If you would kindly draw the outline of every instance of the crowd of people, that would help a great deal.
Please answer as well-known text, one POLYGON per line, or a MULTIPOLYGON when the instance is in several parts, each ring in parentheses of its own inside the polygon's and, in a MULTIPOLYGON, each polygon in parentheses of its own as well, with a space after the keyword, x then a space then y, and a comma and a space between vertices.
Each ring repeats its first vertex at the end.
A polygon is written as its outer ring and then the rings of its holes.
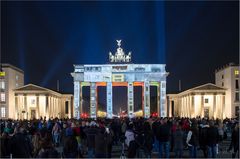
POLYGON ((58 119, 58 118, 46 120, 45 118, 30 120, 0 120, 1 128, 1 158, 61 158, 81 158, 85 157, 90 158, 111 158, 113 146, 122 146, 122 154, 118 157, 137 158, 152 158, 153 154, 157 154, 159 158, 166 158, 173 157, 180 158, 184 157, 197 158, 201 157, 208 158, 215 158, 221 149, 220 143, 228 138, 231 140, 228 150, 232 152, 232 158, 239 157, 239 126, 238 119, 213 120, 202 118, 181 118, 177 117, 171 118, 158 118, 154 117, 149 119, 139 118, 120 118, 108 119, 104 118, 92 119, 58 119), (187 155, 183 153, 187 148, 189 152, 187 155), (170 156, 170 152, 173 152, 174 156, 170 156), (59 150, 60 146, 62 149, 61 154, 59 150))

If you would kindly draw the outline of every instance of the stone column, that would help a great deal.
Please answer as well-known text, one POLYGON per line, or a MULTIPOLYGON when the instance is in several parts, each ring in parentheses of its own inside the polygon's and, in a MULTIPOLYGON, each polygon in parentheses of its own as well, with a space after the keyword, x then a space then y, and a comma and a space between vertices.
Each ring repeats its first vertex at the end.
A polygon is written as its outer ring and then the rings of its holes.
POLYGON ((83 101, 82 92, 83 88, 82 90, 83 87, 81 82, 80 81, 80 85, 79 89, 80 87, 79 92, 79 98, 80 96, 79 101, 79 108, 80 106, 79 110, 80 108, 79 116, 81 117, 82 112, 83 114, 83 101))
POLYGON ((143 113, 144 111, 144 116, 145 118, 149 118, 150 116, 150 83, 147 81, 145 81, 144 84, 144 109, 143 113))
POLYGON ((188 109, 189 117, 191 117, 191 100, 190 102, 191 98, 190 100, 190 95, 186 96, 188 97, 188 107, 189 111, 188 109))
POLYGON ((49 100, 49 116, 51 119, 52 115, 52 110, 51 112, 52 108, 52 97, 50 95, 49 100))
POLYGON ((40 95, 36 94, 36 115, 37 113, 36 117, 38 120, 40 116, 39 111, 39 96, 40 95))
POLYGON ((161 100, 160 103, 161 117, 166 117, 166 81, 162 81, 160 85, 161 89, 160 96, 161 100))
POLYGON ((204 96, 205 95, 201 94, 201 115, 200 113, 201 117, 204 117, 204 96))
POLYGON ((49 118, 49 96, 48 95, 44 96, 46 97, 46 102, 45 100, 46 103, 45 108, 45 112, 42 113, 47 117, 45 118, 49 118))
POLYGON ((18 95, 15 95, 15 119, 18 119, 19 108, 18 110, 19 107, 18 104, 18 95))
POLYGON ((79 104, 81 100, 80 97, 80 88, 81 90, 80 86, 80 82, 78 81, 74 81, 74 118, 79 119, 80 117, 80 113, 82 113, 78 110, 80 110, 80 104, 79 104))
POLYGON ((112 82, 107 82, 106 90, 107 96, 106 94, 107 100, 107 118, 112 118, 113 111, 112 108, 112 82))
POLYGON ((128 116, 131 118, 133 116, 134 110, 134 89, 133 82, 129 82, 128 85, 128 116))
POLYGON ((195 106, 194 95, 191 95, 191 108, 193 116, 191 117, 196 117, 195 108, 195 106))
POLYGON ((212 115, 213 116, 215 120, 216 118, 216 93, 214 93, 213 96, 213 109, 212 112, 213 110, 212 115))
POLYGON ((222 119, 226 117, 225 112, 225 105, 226 107, 225 100, 225 95, 224 94, 220 97, 222 97, 222 102, 221 115, 222 119))
POLYGON ((27 95, 24 95, 24 109, 25 113, 22 115, 24 115, 23 119, 27 119, 28 108, 27 105, 27 95))
POLYGON ((96 108, 97 104, 96 97, 97 93, 96 92, 96 83, 94 82, 93 81, 90 85, 90 117, 92 118, 96 118, 97 116, 96 108))
POLYGON ((157 109, 158 117, 160 117, 161 113, 161 92, 160 94, 161 90, 160 84, 161 86, 160 81, 157 87, 157 109))

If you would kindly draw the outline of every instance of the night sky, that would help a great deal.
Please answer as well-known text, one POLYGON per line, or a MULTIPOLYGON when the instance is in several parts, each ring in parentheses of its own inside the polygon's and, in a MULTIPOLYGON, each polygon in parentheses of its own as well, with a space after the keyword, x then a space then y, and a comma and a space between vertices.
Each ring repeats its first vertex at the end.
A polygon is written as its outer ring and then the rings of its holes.
POLYGON ((133 63, 156 64, 166 64, 166 70, 170 73, 167 79, 167 93, 178 92, 178 81, 181 80, 183 90, 202 84, 209 82, 214 82, 214 70, 232 62, 239 63, 239 5, 238 1, 226 2, 206 2, 202 1, 196 2, 111 2, 74 2, 1 2, 1 46, 2 62, 12 64, 24 70, 25 74, 25 84, 32 83, 52 89, 56 90, 56 81, 60 80, 60 92, 66 92, 73 93, 73 81, 70 74, 73 70, 73 64, 106 64, 108 61, 108 51, 116 53, 116 39, 122 39, 122 46, 125 52, 132 51, 132 57, 133 63))

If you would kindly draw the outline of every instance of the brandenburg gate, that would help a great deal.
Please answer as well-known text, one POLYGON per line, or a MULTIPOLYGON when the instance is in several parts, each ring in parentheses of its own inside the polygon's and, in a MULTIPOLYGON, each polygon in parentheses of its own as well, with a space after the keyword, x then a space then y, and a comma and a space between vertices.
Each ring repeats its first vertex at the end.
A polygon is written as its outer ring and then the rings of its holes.
POLYGON ((113 103, 112 99, 113 91, 112 91, 114 86, 127 86, 127 101, 128 99, 127 112, 129 117, 133 117, 134 113, 134 86, 142 86, 142 107, 143 115, 146 119, 150 117, 150 86, 157 86, 157 115, 163 117, 167 116, 166 95, 166 78, 168 74, 165 70, 165 64, 131 64, 131 52, 125 55, 124 51, 121 47, 121 40, 117 40, 118 47, 114 56, 110 51, 109 54, 109 60, 110 64, 96 65, 74 65, 74 72, 71 74, 74 80, 74 118, 80 118, 82 111, 82 86, 90 86, 90 118, 97 118, 97 108, 98 110, 97 101, 98 100, 97 93, 97 86, 106 86, 106 102, 107 108, 106 110, 107 118, 113 118, 113 103))

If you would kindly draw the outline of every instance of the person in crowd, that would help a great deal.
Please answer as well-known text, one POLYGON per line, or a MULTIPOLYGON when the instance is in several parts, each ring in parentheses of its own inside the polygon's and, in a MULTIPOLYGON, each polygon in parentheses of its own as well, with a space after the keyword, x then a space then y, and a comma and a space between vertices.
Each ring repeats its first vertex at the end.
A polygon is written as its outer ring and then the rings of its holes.
POLYGON ((158 142, 156 135, 157 137, 157 129, 160 125, 160 123, 158 119, 157 118, 155 119, 154 120, 152 124, 152 129, 154 136, 154 144, 153 151, 158 152, 159 150, 159 140, 158 142))
POLYGON ((125 133, 125 138, 126 136, 125 142, 128 148, 129 146, 131 141, 134 141, 135 137, 134 138, 135 135, 133 131, 133 129, 134 127, 132 122, 130 122, 125 133))
POLYGON ((145 157, 147 158, 151 158, 152 154, 152 152, 154 141, 154 135, 151 129, 150 123, 148 122, 144 122, 143 126, 144 142, 144 149, 145 157))
POLYGON ((99 130, 95 136, 95 157, 98 158, 106 158, 108 153, 108 149, 107 145, 108 147, 107 135, 105 133, 105 128, 99 128, 99 130))
POLYGON ((165 155, 166 156, 164 157, 169 158, 169 154, 170 152, 169 148, 170 144, 169 141, 170 143, 171 130, 171 126, 167 123, 168 119, 167 118, 163 118, 165 119, 161 120, 161 124, 157 129, 157 138, 159 142, 159 158, 162 158, 164 153, 165 155))
POLYGON ((12 154, 12 157, 15 158, 28 158, 32 157, 33 146, 32 146, 31 142, 28 137, 28 136, 24 134, 24 130, 25 131, 22 125, 20 124, 15 128, 14 133, 12 137, 9 141, 10 154, 12 154))
POLYGON ((207 141, 206 139, 207 143, 207 153, 209 158, 216 158, 217 152, 217 146, 219 138, 218 128, 214 125, 214 121, 210 120, 209 123, 209 127, 207 131, 207 139, 206 137, 207 141))
POLYGON ((66 130, 66 137, 64 141, 63 150, 63 156, 66 158, 77 158, 79 156, 78 145, 77 139, 75 137, 73 132, 72 127, 68 127, 66 130))
POLYGON ((199 142, 200 148, 203 152, 204 158, 207 158, 207 133, 209 126, 206 120, 205 119, 201 121, 203 122, 199 125, 199 142))
POLYGON ((60 142, 60 135, 61 129, 57 121, 56 121, 53 127, 52 132, 54 144, 56 146, 58 146, 60 142))
POLYGON ((4 132, 6 132, 8 134, 13 134, 14 130, 13 131, 12 123, 10 122, 6 122, 6 127, 4 128, 4 132))
POLYGON ((49 132, 43 139, 42 144, 41 142, 40 150, 38 154, 37 158, 59 158, 60 156, 60 155, 56 149, 54 148, 54 144, 52 142, 51 136, 49 132))
POLYGON ((74 133, 74 137, 75 136, 78 143, 78 148, 79 150, 81 145, 80 144, 80 125, 78 121, 77 120, 76 125, 73 121, 72 126, 72 128, 74 133))
POLYGON ((113 144, 116 145, 118 145, 119 138, 121 133, 121 125, 120 120, 116 119, 113 119, 112 123, 111 124, 111 128, 113 131, 114 136, 113 140, 113 144))
POLYGON ((98 132, 98 130, 97 123, 95 121, 91 121, 89 125, 91 127, 84 129, 84 131, 87 136, 87 140, 88 152, 88 156, 89 158, 93 158, 95 155, 95 137, 98 132))
POLYGON ((137 145, 135 141, 135 132, 134 132, 135 130, 133 122, 129 122, 128 126, 127 124, 127 129, 125 133, 125 144, 127 148, 128 154, 127 152, 127 157, 130 158, 134 158, 136 155, 137 146, 135 145, 137 145))
POLYGON ((233 148, 232 158, 235 158, 237 153, 238 153, 238 157, 236 158, 239 158, 239 123, 236 123, 232 132, 231 139, 231 143, 228 150, 229 151, 233 148))
POLYGON ((189 148, 190 156, 192 158, 197 158, 197 154, 198 140, 199 135, 198 130, 197 124, 194 122, 193 122, 191 127, 190 128, 189 133, 188 131, 186 142, 189 148))
POLYGON ((170 147, 170 151, 173 152, 175 144, 174 146, 175 141, 174 143, 174 141, 175 137, 174 139, 174 134, 176 131, 176 129, 177 125, 175 120, 170 120, 169 122, 171 125, 171 133, 170 144, 171 142, 170 147))
POLYGON ((64 121, 62 129, 60 133, 60 141, 62 147, 64 144, 65 138, 66 140, 66 135, 67 123, 65 122, 64 121))
POLYGON ((1 153, 0 157, 3 158, 9 158, 10 156, 9 143, 10 137, 7 132, 5 132, 3 131, 1 136, 0 139, 1 143, 0 141, 1 145, 1 153))
POLYGON ((175 157, 178 158, 182 158, 183 153, 184 141, 184 132, 182 130, 181 126, 177 121, 176 125, 176 129, 174 133, 173 132, 174 144, 175 157))
POLYGON ((88 127, 87 124, 87 122, 85 121, 81 121, 80 130, 80 146, 81 144, 80 149, 83 155, 87 153, 87 136, 84 130, 88 127))
POLYGON ((127 128, 127 124, 126 120, 123 120, 121 126, 121 135, 125 135, 126 130, 127 128))
POLYGON ((37 156, 39 151, 40 151, 41 140, 41 136, 39 132, 38 134, 37 132, 33 135, 32 139, 33 149, 33 157, 36 157, 37 156))

